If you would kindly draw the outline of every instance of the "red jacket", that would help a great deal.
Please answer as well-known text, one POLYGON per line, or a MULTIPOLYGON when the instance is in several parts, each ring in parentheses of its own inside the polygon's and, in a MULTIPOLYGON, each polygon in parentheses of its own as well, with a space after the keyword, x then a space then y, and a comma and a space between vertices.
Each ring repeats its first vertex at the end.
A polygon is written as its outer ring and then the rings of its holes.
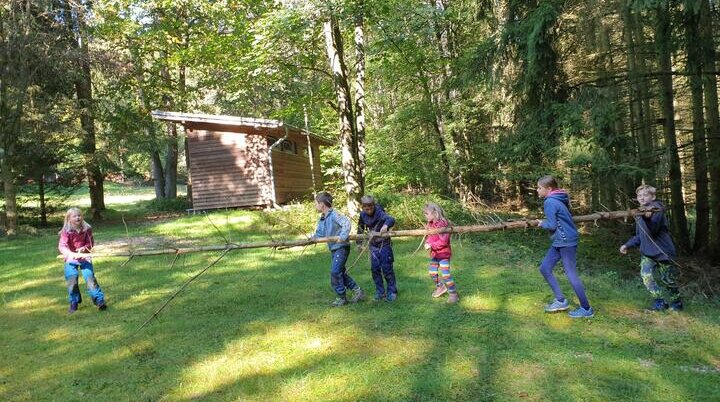
POLYGON ((94 241, 92 233, 92 229, 87 229, 86 231, 80 232, 74 230, 68 231, 62 230, 60 233, 58 248, 60 252, 64 257, 65 262, 75 262, 90 261, 90 258, 80 258, 76 259, 70 257, 70 254, 75 252, 84 247, 86 248, 81 251, 86 253, 90 251, 94 245, 94 241))
MULTIPOLYGON (((425 243, 429 245, 431 258, 438 259, 450 259, 452 255, 450 241, 450 233, 442 233, 438 234, 428 235, 425 243)), ((429 222, 426 226, 427 229, 431 229, 447 227, 448 223, 445 221, 438 220, 429 222)))

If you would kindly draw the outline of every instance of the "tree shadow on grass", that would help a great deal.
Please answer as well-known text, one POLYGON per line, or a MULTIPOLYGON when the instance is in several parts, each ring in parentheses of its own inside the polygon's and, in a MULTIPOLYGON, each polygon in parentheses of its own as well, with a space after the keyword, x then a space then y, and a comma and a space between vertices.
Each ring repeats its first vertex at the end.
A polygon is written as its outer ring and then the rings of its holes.
MULTIPOLYGON (((16 356, 18 363, 0 373, 1 399, 80 399, 99 394, 110 399, 183 400, 194 399, 447 400, 507 400, 519 398, 530 400, 659 400, 658 389, 668 389, 668 396, 717 396, 717 392, 701 393, 689 383, 674 381, 670 376, 690 377, 676 370, 667 375, 657 375, 667 367, 659 360, 656 367, 642 367, 637 359, 651 360, 658 351, 658 344, 642 337, 640 325, 627 339, 619 337, 628 323, 611 321, 601 316, 592 321, 570 321, 568 317, 523 311, 517 304, 527 302, 520 295, 542 298, 547 292, 541 276, 533 269, 504 270, 481 267, 476 272, 459 252, 460 269, 455 272, 463 300, 454 307, 431 299, 424 258, 409 256, 415 245, 397 242, 396 249, 400 297, 394 304, 366 302, 338 309, 326 307, 332 298, 328 276, 329 256, 325 248, 312 249, 303 255, 295 251, 270 255, 259 251, 231 254, 173 300, 159 318, 142 331, 137 329, 181 283, 215 257, 211 254, 196 257, 170 270, 167 258, 136 261, 121 269, 117 260, 107 265, 101 275, 113 304, 105 315, 85 308, 68 318, 54 306, 25 313, 19 326, 2 332, 11 340, 27 339, 2 357, 16 356), (42 363, 31 369, 23 368, 42 359, 42 363)), ((24 297, 39 297, 50 292, 63 299, 63 287, 50 290, 48 284, 21 290, 24 297)), ((372 286, 366 262, 362 261, 351 273, 366 289, 372 286)), ((677 341, 673 336, 666 336, 663 345, 677 341)), ((667 360, 675 351, 661 351, 667 360)))

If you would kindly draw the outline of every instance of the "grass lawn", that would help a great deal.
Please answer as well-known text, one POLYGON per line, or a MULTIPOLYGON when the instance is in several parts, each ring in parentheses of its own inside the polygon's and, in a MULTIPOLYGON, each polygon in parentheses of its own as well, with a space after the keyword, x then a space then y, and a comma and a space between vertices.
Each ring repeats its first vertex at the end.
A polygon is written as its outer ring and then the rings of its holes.
MULTIPOLYGON (((616 256, 616 242, 606 239, 608 232, 597 228, 582 238, 578 263, 597 317, 589 320, 571 320, 565 314, 543 314, 542 305, 550 299, 550 290, 536 270, 549 241, 537 230, 485 234, 454 239, 453 269, 462 301, 456 306, 430 297, 432 286, 426 272, 424 250, 413 255, 419 238, 395 241, 395 268, 401 293, 394 304, 368 301, 335 309, 328 307, 333 298, 329 285, 329 253, 323 244, 303 250, 253 250, 232 252, 179 295, 158 318, 141 331, 137 329, 184 282, 214 259, 218 254, 194 254, 181 257, 171 268, 173 256, 135 258, 126 266, 121 258, 96 259, 96 274, 108 298, 109 310, 97 312, 82 288, 85 301, 77 313, 68 316, 61 261, 56 259, 57 227, 32 237, 0 241, 0 333, 0 400, 206 400, 403 401, 407 400, 592 401, 720 401, 720 319, 717 305, 699 298, 688 300, 683 313, 649 313, 642 310, 650 300, 637 275, 624 275, 635 270, 639 256, 616 256)), ((130 236, 191 240, 205 244, 221 244, 223 239, 203 215, 184 215, 174 219, 130 223, 130 236)), ((282 225, 269 226, 262 212, 233 211, 211 214, 212 221, 234 242, 267 240, 266 231, 273 230, 275 239, 284 237, 282 225)), ((125 239, 124 225, 119 223, 94 225, 98 244, 125 239)), ((349 272, 372 295, 372 283, 366 258, 349 272)), ((564 278, 560 279, 565 292, 573 294, 564 278)), ((305 210, 307 223, 315 218, 305 210)))

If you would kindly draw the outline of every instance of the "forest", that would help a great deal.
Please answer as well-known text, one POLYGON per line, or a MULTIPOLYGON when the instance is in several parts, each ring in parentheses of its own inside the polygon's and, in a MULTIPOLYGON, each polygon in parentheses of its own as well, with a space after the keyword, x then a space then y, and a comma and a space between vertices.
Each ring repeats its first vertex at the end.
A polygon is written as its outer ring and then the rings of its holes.
POLYGON ((577 208, 598 211, 631 208, 636 185, 653 184, 669 208, 674 239, 685 254, 711 255, 720 249, 720 127, 717 84, 718 4, 711 0, 519 1, 409 0, 293 1, 100 0, 96 1, 4 0, 0 9, 0 168, 3 186, 2 226, 6 235, 14 235, 18 224, 47 225, 47 215, 59 207, 56 195, 83 182, 89 187, 92 216, 101 219, 105 207, 103 185, 110 180, 153 183, 157 199, 176 199, 176 184, 187 178, 183 126, 151 119, 153 109, 278 119, 334 139, 339 144, 321 155, 327 189, 346 195, 349 214, 357 213, 357 201, 364 192, 381 193, 436 194, 466 203, 477 202, 513 209, 538 205, 533 182, 543 174, 555 174, 574 195, 577 208))

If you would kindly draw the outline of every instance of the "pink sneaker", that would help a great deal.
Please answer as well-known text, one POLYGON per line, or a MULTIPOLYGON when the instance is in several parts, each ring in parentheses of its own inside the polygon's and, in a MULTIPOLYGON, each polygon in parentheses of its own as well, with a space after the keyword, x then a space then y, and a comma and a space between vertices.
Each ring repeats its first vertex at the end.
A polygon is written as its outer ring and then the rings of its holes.
POLYGON ((455 293, 449 293, 447 301, 447 303, 454 304, 452 303, 456 303, 459 301, 459 297, 457 292, 453 292, 455 293))
POLYGON ((439 286, 436 286, 436 287, 432 294, 432 297, 437 298, 441 296, 447 292, 447 288, 444 283, 439 286))

